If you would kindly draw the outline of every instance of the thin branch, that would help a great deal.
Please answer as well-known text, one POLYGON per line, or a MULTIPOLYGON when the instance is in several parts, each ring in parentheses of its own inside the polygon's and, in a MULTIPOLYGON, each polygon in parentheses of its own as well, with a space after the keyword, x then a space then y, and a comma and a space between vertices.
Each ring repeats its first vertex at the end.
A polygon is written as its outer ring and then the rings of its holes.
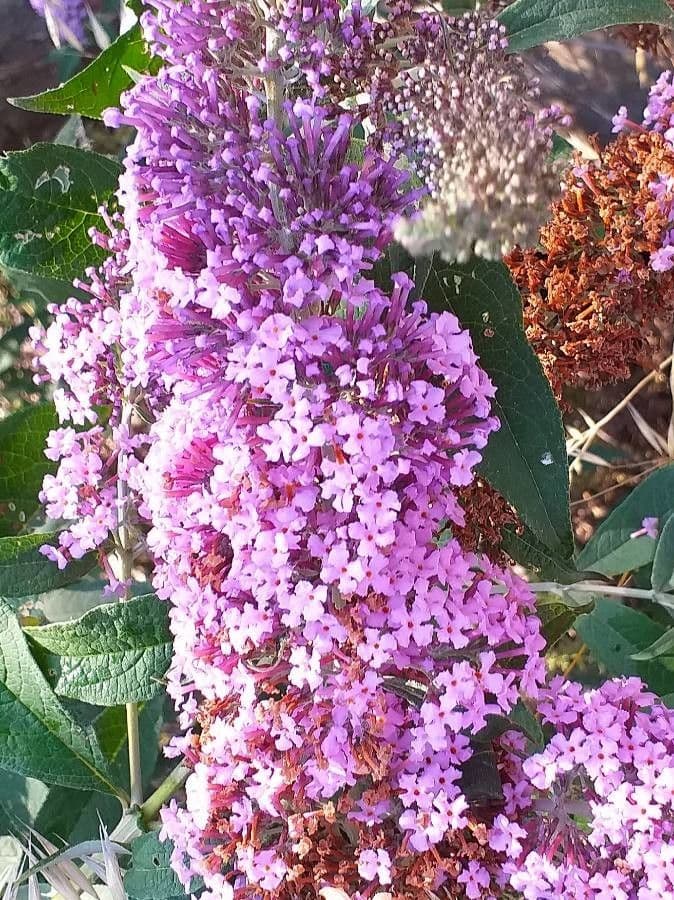
MULTIPOLYGON (((672 362, 674 354, 671 354, 655 369, 647 374, 616 406, 582 435, 574 441, 569 442, 568 448, 569 452, 579 449, 583 452, 587 451, 601 430, 620 412, 627 407, 630 403, 643 389, 660 375, 672 362)), ((577 459, 570 467, 573 472, 577 467, 577 459)))
POLYGON ((670 459, 674 459, 674 364, 669 371, 669 390, 672 400, 672 416, 669 422, 669 428, 667 432, 667 451, 670 459))
POLYGON ((590 496, 570 503, 572 508, 589 503, 597 499, 643 478, 650 474, 657 469, 661 467, 663 461, 658 461, 656 464, 652 465, 644 470, 635 474, 612 486, 602 490, 590 496))
POLYGON ((139 710, 137 703, 128 703, 126 707, 127 734, 130 778, 130 797, 132 806, 140 806, 143 801, 142 773, 140 743, 139 710))
POLYGON ((669 608, 674 607, 674 595, 647 589, 632 588, 620 585, 604 584, 606 583, 584 581, 567 585, 554 582, 531 583, 527 586, 534 593, 549 593, 559 596, 571 595, 575 593, 592 593, 620 597, 628 599, 640 599, 658 603, 669 608))
POLYGON ((564 671, 562 675, 563 680, 566 681, 583 658, 589 649, 587 645, 583 643, 578 651, 575 653, 566 669, 564 671))
MULTIPOLYGON (((284 89, 282 73, 278 67, 279 61, 279 50, 282 38, 279 32, 267 21, 265 26, 266 30, 266 60, 272 67, 265 75, 264 79, 265 91, 267 102, 267 114, 269 119, 273 120, 281 131, 283 126, 283 111, 284 89)), ((269 191, 272 208, 277 221, 281 224, 286 224, 285 210, 279 195, 278 187, 270 182, 269 191)), ((268 21, 270 14, 270 9, 265 16, 268 21)))
POLYGON ((161 808, 182 788, 191 771, 187 766, 181 763, 173 770, 141 807, 141 817, 144 824, 148 826, 155 821, 161 808))

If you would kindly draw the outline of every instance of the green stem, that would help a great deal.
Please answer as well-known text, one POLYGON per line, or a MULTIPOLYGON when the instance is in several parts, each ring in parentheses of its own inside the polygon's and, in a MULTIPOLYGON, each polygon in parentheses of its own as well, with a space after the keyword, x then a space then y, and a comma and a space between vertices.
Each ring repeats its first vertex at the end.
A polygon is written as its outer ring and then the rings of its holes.
POLYGON ((528 586, 533 593, 550 593, 562 596, 575 593, 590 593, 634 599, 642 599, 661 604, 669 608, 674 608, 674 595, 652 590, 626 587, 598 582, 590 582, 586 581, 569 584, 561 584, 554 582, 530 583, 528 586))
POLYGON ((130 781, 130 800, 132 806, 141 806, 143 801, 142 774, 140 746, 139 719, 138 704, 129 702, 126 706, 126 714, 128 749, 130 781))
MULTIPOLYGON (((142 770, 141 763, 139 717, 138 704, 129 702, 126 706, 126 716, 130 785, 130 799, 132 807, 141 805, 143 801, 142 770)), ((130 498, 128 484, 125 478, 118 477, 117 486, 117 532, 121 565, 121 580, 128 584, 132 576, 133 562, 133 543, 128 523, 129 507, 130 498)), ((132 389, 127 388, 124 393, 120 426, 130 432, 135 397, 132 389)), ((124 465, 123 453, 121 450, 118 466, 124 465)), ((128 586, 122 601, 129 599, 128 586)))
POLYGON ((145 825, 149 826, 157 817, 161 808, 181 789, 192 770, 182 763, 174 769, 147 800, 141 805, 141 816, 145 825))

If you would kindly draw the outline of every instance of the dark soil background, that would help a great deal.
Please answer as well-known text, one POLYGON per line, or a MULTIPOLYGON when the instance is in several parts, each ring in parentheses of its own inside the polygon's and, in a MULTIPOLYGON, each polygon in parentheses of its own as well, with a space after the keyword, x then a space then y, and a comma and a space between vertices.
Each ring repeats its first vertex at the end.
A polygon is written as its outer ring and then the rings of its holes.
POLYGON ((0 149, 22 149, 39 140, 48 140, 54 136, 60 124, 57 118, 30 113, 16 109, 6 102, 7 97, 36 93, 58 82, 57 69, 52 53, 52 47, 45 24, 33 11, 27 0, 0 0, 0 149))

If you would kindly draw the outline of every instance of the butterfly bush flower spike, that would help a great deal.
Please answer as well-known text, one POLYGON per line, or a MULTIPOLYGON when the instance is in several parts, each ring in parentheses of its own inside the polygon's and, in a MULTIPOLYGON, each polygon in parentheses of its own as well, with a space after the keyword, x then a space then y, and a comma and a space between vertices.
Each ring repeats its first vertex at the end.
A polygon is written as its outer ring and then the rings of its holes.
POLYGON ((45 373, 55 384, 60 427, 50 435, 46 454, 59 465, 42 486, 48 514, 67 521, 57 548, 43 548, 60 566, 95 549, 105 564, 114 553, 120 515, 154 566, 153 587, 169 605, 175 652, 167 679, 181 731, 166 750, 190 766, 184 797, 162 811, 162 838, 173 841, 172 865, 186 888, 200 877, 208 900, 407 900, 460 897, 492 900, 513 889, 526 898, 613 896, 646 900, 669 882, 670 717, 634 680, 587 693, 570 685, 545 687, 544 642, 533 596, 523 580, 455 540, 470 514, 459 501, 499 424, 492 411, 495 389, 475 353, 470 335, 451 312, 431 312, 408 275, 396 271, 383 283, 377 266, 396 234, 459 260, 474 251, 492 257, 532 234, 557 182, 546 161, 557 111, 530 112, 536 93, 508 60, 503 29, 480 14, 454 19, 395 0, 384 17, 367 18, 359 4, 290 0, 276 3, 150 0, 141 25, 164 66, 136 83, 105 121, 135 128, 119 185, 121 218, 109 220, 108 261, 86 279, 87 303, 71 299, 34 338, 45 373), (514 722, 522 705, 541 697, 544 718, 560 732, 533 756, 514 722), (497 783, 493 807, 480 802, 474 783, 485 757, 497 783), (460 118, 454 96, 461 83, 468 91, 460 118), (521 178, 536 172, 539 179, 524 191, 521 178))

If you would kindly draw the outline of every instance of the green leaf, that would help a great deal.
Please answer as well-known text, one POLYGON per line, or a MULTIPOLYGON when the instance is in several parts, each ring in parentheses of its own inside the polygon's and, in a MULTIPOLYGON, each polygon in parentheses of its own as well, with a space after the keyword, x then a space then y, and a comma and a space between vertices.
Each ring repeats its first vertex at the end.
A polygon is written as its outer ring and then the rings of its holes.
POLYGON ((172 647, 168 623, 168 606, 152 593, 124 602, 98 606, 75 621, 28 627, 24 630, 39 648, 35 656, 56 692, 63 696, 102 706, 110 706, 149 699, 161 691, 161 680, 165 674, 170 660, 172 647))
POLYGON ((489 806, 493 804, 501 805, 504 801, 503 788, 496 755, 490 743, 474 740, 472 744, 473 754, 461 767, 460 787, 470 806, 489 806))
POLYGON ((601 663, 611 676, 638 676, 658 695, 662 696, 674 691, 674 656, 661 656, 656 659, 634 659, 637 654, 652 647, 668 630, 642 613, 618 603, 613 599, 599 598, 591 614, 581 616, 576 623, 576 628, 581 638, 589 648, 597 661, 601 663))
POLYGON ((507 28, 510 52, 519 52, 550 41, 565 41, 587 32, 616 25, 643 23, 661 24, 674 28, 674 12, 664 0, 517 0, 500 13, 499 20, 507 28))
POLYGON ((584 602, 580 602, 573 597, 566 596, 562 597, 554 594, 538 594, 536 601, 537 613, 541 622, 541 630, 546 642, 548 650, 554 646, 574 625, 581 614, 588 613, 593 609, 594 600, 585 595, 584 602))
POLYGON ((10 607, 0 599, 0 767, 53 784, 84 790, 91 790, 119 795, 119 791, 112 783, 108 767, 93 730, 78 723, 63 707, 44 678, 28 649, 25 638, 10 607))
POLYGON ((667 630, 647 648, 632 655, 632 659, 638 661, 644 661, 653 660, 663 656, 674 656, 674 627, 667 630))
POLYGON ((573 156, 574 148, 570 143, 559 134, 553 134, 552 147, 552 158, 556 160, 560 159, 567 161, 573 156))
MULTIPOLYGON (((177 900, 186 896, 181 884, 170 865, 172 846, 169 841, 160 842, 157 832, 150 832, 136 838, 131 845, 132 858, 130 867, 124 876, 124 886, 130 900, 177 900)), ((192 891, 199 889, 193 881, 192 891)))
POLYGON ((37 144, 26 151, 9 152, 0 158, 0 264, 10 268, 67 281, 82 275, 86 267, 99 264, 107 255, 104 249, 93 244, 88 233, 92 226, 105 231, 105 224, 98 209, 108 201, 116 188, 121 166, 115 161, 95 153, 61 145, 37 144))
POLYGON ((65 83, 58 87, 36 95, 10 99, 11 104, 26 110, 64 115, 78 114, 90 118, 100 119, 105 109, 118 106, 121 94, 133 86, 133 81, 126 69, 144 73, 157 70, 157 65, 153 63, 148 46, 143 38, 140 25, 136 25, 123 34, 98 56, 93 62, 65 83))
POLYGON ((71 115, 59 130, 54 139, 54 143, 58 144, 62 144, 73 147, 78 147, 82 149, 90 149, 91 145, 86 132, 80 115, 71 115))
POLYGON ((48 433, 58 426, 58 419, 53 404, 41 404, 23 409, 0 422, 0 536, 14 533, 23 528, 26 521, 39 505, 38 496, 45 475, 55 470, 55 466, 44 454, 44 447, 48 433))
POLYGON ((71 297, 86 299, 85 295, 74 287, 71 281, 47 277, 15 269, 3 267, 3 272, 10 282, 19 300, 30 303, 37 312, 44 312, 49 304, 54 303, 60 304, 71 297))
POLYGON ((92 569, 96 563, 96 554, 89 554, 82 559, 74 561, 62 570, 40 552, 40 547, 46 544, 56 545, 58 541, 58 532, 48 532, 0 538, 0 596, 7 598, 20 598, 43 593, 68 585, 76 581, 92 569))
MULTIPOLYGON (((8 834, 14 832, 19 827, 23 827, 27 824, 32 824, 49 795, 50 790, 43 782, 8 771, 0 771, 0 834, 8 834)), ((68 791, 74 799, 87 793, 63 788, 57 788, 53 790, 68 791)))
POLYGON ((501 429, 492 435, 483 454, 481 473, 514 507, 538 540, 562 558, 570 557, 574 549, 570 522, 568 468, 564 432, 559 411, 539 362, 527 341, 523 328, 520 296, 504 264, 474 260, 465 265, 435 264, 426 281, 424 295, 434 309, 451 309, 470 331, 474 347, 482 365, 498 388, 493 410, 501 422, 501 429))
POLYGON ((549 580, 565 584, 569 584, 579 580, 584 576, 578 572, 572 559, 561 559, 549 550, 525 527, 521 533, 507 526, 502 529, 502 547, 514 560, 529 569, 537 572, 542 580, 549 580))
POLYGON ((652 588, 656 591, 670 591, 674 586, 674 515, 670 515, 662 526, 656 545, 651 577, 652 588))
POLYGON ((389 291, 391 287, 391 275, 400 272, 405 272, 415 284, 411 294, 412 300, 425 296, 424 292, 428 278, 432 270, 433 263, 431 258, 425 257, 413 258, 402 245, 392 242, 379 260, 374 264, 373 278, 377 286, 385 291, 389 291))
POLYGON ((507 716, 503 715, 491 715, 487 717, 489 723, 477 736, 480 741, 492 741, 509 731, 519 731, 536 747, 542 748, 544 744, 544 735, 539 721, 530 711, 523 701, 519 700, 507 716))
POLYGON ((591 539, 578 556, 576 561, 578 568, 595 572, 608 576, 613 576, 638 569, 652 562, 656 551, 656 541, 648 536, 630 538, 631 534, 641 529, 641 523, 645 517, 657 517, 662 525, 674 507, 674 463, 657 470, 637 486, 612 512, 596 531, 591 539))

